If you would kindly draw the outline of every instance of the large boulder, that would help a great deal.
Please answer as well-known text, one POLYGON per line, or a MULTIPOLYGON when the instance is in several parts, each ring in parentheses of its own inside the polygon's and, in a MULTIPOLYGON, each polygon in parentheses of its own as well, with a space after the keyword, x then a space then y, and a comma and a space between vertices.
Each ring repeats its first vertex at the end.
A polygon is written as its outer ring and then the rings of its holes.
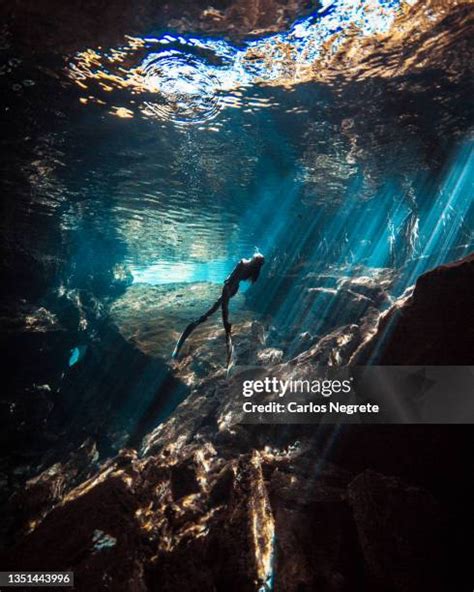
POLYGON ((385 365, 471 365, 474 361, 474 253, 462 259, 450 264, 440 266, 420 276, 417 281, 412 295, 399 300, 381 318, 376 331, 358 350, 351 359, 351 364, 362 365, 369 363, 385 365))
MULTIPOLYGON (((103 465, 94 476, 70 489, 61 483, 62 492, 49 506, 31 505, 24 535, 0 559, 10 569, 74 570, 77 591, 97 589, 128 592, 162 590, 258 592, 272 587, 285 592, 308 592, 315 589, 331 592, 347 592, 353 590, 406 592, 428 588, 437 591, 447 589, 445 577, 460 543, 446 534, 444 507, 423 487, 409 485, 399 477, 388 477, 370 469, 358 474, 330 463, 308 434, 286 446, 268 446, 241 453, 238 432, 225 449, 198 437, 192 438, 186 423, 181 436, 156 452, 148 452, 141 458, 127 450, 103 465)), ((56 468, 55 483, 61 474, 67 481, 69 468, 56 468)), ((38 480, 24 496, 37 494, 38 480)))

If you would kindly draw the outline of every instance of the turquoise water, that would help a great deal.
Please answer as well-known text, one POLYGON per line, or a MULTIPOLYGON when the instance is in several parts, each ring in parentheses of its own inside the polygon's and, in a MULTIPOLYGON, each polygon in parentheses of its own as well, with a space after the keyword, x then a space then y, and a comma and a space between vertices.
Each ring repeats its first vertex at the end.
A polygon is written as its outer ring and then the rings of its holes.
MULTIPOLYGON (((376 273, 382 268, 397 272, 393 293, 397 296, 425 270, 468 253, 473 247, 472 103, 466 63, 429 52, 434 63, 423 62, 410 70, 417 48, 410 22, 426 28, 425 39, 443 17, 416 2, 378 1, 369 3, 341 1, 323 2, 315 13, 296 20, 283 32, 257 34, 240 39, 174 31, 160 26, 113 47, 94 47, 66 55, 59 75, 67 90, 59 110, 42 101, 39 69, 28 74, 35 84, 26 86, 21 100, 30 101, 42 122, 38 134, 25 126, 20 168, 13 151, 10 171, 21 170, 26 191, 12 200, 10 218, 18 236, 34 236, 37 248, 62 257, 65 272, 52 288, 61 291, 90 287, 106 293, 113 279, 130 273, 135 283, 222 282, 238 261, 259 249, 268 257, 262 278, 261 308, 286 317, 298 304, 297 295, 288 293, 287 302, 277 305, 271 300, 290 276, 300 285, 310 272, 376 273), (396 46, 393 31, 404 41, 396 46), (340 61, 354 64, 338 70, 340 61), (348 43, 359 43, 357 52, 348 43)), ((438 33, 436 48, 448 47, 451 35, 463 36, 465 20, 452 18, 451 30, 438 33)), ((13 117, 18 100, 9 105, 13 117)))

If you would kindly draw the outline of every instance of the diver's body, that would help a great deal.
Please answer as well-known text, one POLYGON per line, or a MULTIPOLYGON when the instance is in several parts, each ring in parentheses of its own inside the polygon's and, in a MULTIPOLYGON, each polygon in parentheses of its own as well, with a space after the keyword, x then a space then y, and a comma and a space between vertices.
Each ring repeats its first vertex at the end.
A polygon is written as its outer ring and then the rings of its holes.
POLYGON ((232 325, 229 321, 229 302, 231 298, 237 294, 241 281, 249 281, 256 282, 259 276, 260 270, 264 262, 264 256, 258 253, 250 259, 242 259, 237 265, 225 281, 220 298, 198 319, 189 324, 184 331, 178 341, 171 357, 177 358, 178 354, 187 338, 199 325, 203 323, 220 308, 222 309, 222 318, 226 336, 227 358, 227 368, 230 364, 233 350, 231 334, 232 325))

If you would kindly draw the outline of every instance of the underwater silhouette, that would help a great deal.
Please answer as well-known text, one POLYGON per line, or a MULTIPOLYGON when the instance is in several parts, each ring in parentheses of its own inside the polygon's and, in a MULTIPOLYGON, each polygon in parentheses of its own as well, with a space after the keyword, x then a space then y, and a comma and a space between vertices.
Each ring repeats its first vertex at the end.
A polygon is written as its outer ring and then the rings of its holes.
POLYGON ((221 307, 222 311, 222 318, 226 336, 227 360, 226 365, 228 370, 231 363, 233 352, 232 335, 231 333, 232 325, 229 321, 229 302, 231 298, 237 294, 241 281, 250 281, 254 284, 258 279, 261 268, 265 260, 263 255, 257 252, 251 259, 241 259, 234 269, 224 282, 221 297, 198 319, 190 323, 183 332, 178 341, 172 355, 173 360, 177 358, 182 347, 189 336, 199 325, 203 323, 221 307))

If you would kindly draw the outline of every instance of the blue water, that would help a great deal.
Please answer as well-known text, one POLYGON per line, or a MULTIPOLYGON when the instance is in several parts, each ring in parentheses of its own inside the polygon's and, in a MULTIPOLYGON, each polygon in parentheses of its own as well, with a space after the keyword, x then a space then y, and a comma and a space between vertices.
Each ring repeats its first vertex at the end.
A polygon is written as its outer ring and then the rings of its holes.
MULTIPOLYGON (((257 246, 267 258, 255 302, 261 312, 271 312, 275 324, 301 314, 299 292, 289 289, 285 301, 274 304, 282 286, 307 284, 310 273, 376 274, 386 268, 397 274, 391 295, 398 296, 424 271, 444 262, 460 258, 473 249, 473 146, 469 84, 462 71, 439 74, 421 67, 413 74, 395 77, 371 40, 380 40, 416 2, 388 1, 365 2, 323 1, 318 12, 295 21, 286 31, 241 39, 180 33, 159 27, 116 47, 94 48, 69 56, 64 75, 77 85, 76 109, 38 138, 28 173, 35 197, 23 217, 35 216, 35 229, 52 225, 60 236, 67 272, 55 289, 72 290, 90 288, 104 296, 117 278, 130 274, 134 283, 164 284, 223 281, 241 257, 250 257, 257 246), (352 34, 368 45, 366 60, 376 62, 376 67, 348 80, 324 79, 324 61, 344 50, 344 41, 352 34)), ((403 54, 396 58, 403 66, 403 54)))
POLYGON ((197 262, 189 261, 158 261, 150 266, 145 268, 131 268, 134 283, 146 283, 152 285, 157 285, 179 283, 208 282, 215 283, 221 283, 232 270, 235 265, 235 261, 229 260, 218 260, 202 261, 197 262))
MULTIPOLYGON (((5 94, 4 173, 6 184, 3 224, 10 297, 29 331, 45 330, 42 351, 52 363, 29 368, 24 384, 47 385, 64 402, 64 414, 76 425, 98 422, 104 450, 119 446, 135 422, 137 440, 169 415, 190 390, 171 382, 169 359, 176 338, 190 320, 204 312, 237 262, 259 249, 267 259, 258 282, 234 303, 246 318, 263 322, 268 346, 284 349, 285 360, 296 352, 301 332, 315 339, 350 321, 334 295, 339 280, 349 277, 393 278, 385 307, 430 268, 459 259, 474 249, 474 191, 472 74, 466 49, 472 35, 462 6, 447 8, 446 2, 322 0, 316 13, 295 19, 285 30, 265 29, 246 34, 182 32, 160 22, 116 45, 40 52, 23 61, 5 53, 1 71, 5 94), (110 307, 123 297, 122 327, 115 326, 110 307), (95 409, 113 409, 109 425, 95 409), (197 282, 213 283, 209 288, 188 289, 197 282), (322 297, 306 298, 319 290, 322 297), (148 290, 144 283, 162 287, 148 290)), ((196 364, 204 375, 207 361, 199 358, 196 364)))

